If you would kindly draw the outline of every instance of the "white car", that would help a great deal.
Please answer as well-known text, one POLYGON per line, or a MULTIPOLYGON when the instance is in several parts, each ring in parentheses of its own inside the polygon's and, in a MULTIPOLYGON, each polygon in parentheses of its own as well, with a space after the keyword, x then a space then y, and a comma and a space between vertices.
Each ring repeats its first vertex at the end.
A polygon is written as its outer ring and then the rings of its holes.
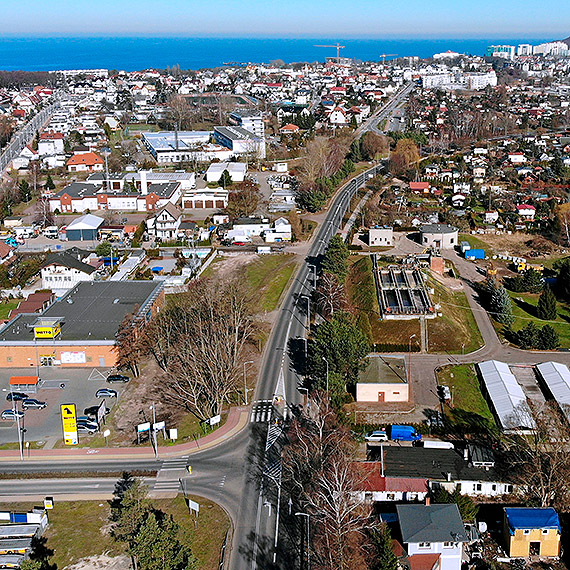
POLYGON ((370 432, 369 433, 365 435, 365 441, 369 442, 388 441, 388 437, 387 433, 384 429, 382 430, 378 430, 370 432))

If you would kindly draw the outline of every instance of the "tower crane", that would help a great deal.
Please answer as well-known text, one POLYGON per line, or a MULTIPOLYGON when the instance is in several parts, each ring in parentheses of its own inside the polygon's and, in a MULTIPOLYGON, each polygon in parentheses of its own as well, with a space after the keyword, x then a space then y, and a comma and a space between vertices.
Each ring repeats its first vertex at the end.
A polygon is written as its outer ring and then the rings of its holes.
POLYGON ((385 58, 388 57, 396 56, 399 54, 388 54, 382 53, 384 54, 380 54, 380 56, 378 56, 382 58, 383 66, 385 63, 385 58))
POLYGON ((336 45, 315 45, 314 47, 332 48, 336 48, 337 52, 337 63, 341 62, 340 61, 340 49, 344 49, 346 46, 341 45, 338 43, 334 44, 336 45))

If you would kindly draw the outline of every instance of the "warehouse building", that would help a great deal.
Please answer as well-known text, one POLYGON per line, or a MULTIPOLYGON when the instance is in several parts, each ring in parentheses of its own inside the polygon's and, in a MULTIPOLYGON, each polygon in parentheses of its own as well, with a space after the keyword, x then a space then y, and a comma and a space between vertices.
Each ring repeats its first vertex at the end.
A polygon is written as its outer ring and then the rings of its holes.
POLYGON ((549 395, 555 400, 566 417, 570 421, 570 371, 566 365, 559 363, 550 361, 536 365, 538 376, 544 390, 549 395))
POLYGON ((158 309, 164 300, 163 283, 156 281, 107 281, 103 282, 81 282, 40 314, 20 314, 0 330, 0 368, 22 368, 29 367, 35 369, 39 366, 104 367, 114 366, 116 362, 115 337, 125 316, 134 312, 141 323, 147 322, 158 309))
POLYGON ((518 432, 525 432, 532 431, 536 426, 522 388, 519 384, 506 363, 493 360, 488 360, 477 365, 484 393, 492 407, 500 428, 505 431, 518 432))

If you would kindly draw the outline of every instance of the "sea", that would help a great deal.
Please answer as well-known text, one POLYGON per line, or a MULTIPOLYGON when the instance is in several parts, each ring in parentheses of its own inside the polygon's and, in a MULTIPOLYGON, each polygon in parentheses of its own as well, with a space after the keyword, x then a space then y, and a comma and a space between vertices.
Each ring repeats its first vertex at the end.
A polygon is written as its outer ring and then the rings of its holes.
POLYGON ((339 39, 279 38, 177 37, 15 37, 5 36, 0 38, 0 70, 49 71, 71 69, 110 69, 132 71, 151 68, 164 69, 178 65, 182 69, 194 70, 217 67, 229 62, 266 64, 280 59, 286 63, 324 61, 325 56, 336 56, 336 48, 317 46, 340 44, 346 47, 341 50, 341 56, 363 61, 380 60, 382 54, 390 54, 386 58, 414 56, 426 58, 440 52, 449 50, 472 55, 485 55, 487 45, 498 44, 541 43, 552 39, 499 38, 485 39, 339 39))

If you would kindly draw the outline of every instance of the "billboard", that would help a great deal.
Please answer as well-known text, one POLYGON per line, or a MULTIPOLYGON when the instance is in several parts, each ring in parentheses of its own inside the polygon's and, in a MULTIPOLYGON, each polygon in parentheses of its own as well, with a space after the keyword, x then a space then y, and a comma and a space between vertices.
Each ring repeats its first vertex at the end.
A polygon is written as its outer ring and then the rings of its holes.
POLYGON ((106 402, 104 398, 97 410, 97 422, 99 426, 100 426, 105 423, 106 402))
POLYGON ((78 440, 76 414, 76 408, 75 404, 61 404, 61 412, 64 443, 66 445, 78 445, 78 440))
POLYGON ((86 353, 79 351, 64 351, 60 353, 61 364, 81 364, 86 363, 86 353))

